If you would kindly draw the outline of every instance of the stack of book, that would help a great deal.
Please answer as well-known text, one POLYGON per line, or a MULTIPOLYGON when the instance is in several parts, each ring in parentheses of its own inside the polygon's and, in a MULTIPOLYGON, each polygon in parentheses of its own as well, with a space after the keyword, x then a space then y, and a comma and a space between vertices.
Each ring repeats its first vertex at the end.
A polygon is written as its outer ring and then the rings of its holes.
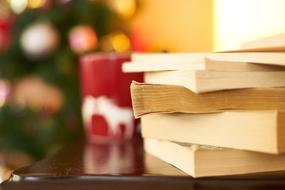
POLYGON ((194 177, 229 175, 262 172, 285 170, 285 52, 258 52, 244 51, 242 52, 208 53, 190 53, 132 54, 132 61, 123 65, 123 71, 128 72, 144 72, 145 83, 138 83, 134 81, 131 85, 132 100, 135 117, 141 118, 141 127, 145 151, 161 159, 194 177))

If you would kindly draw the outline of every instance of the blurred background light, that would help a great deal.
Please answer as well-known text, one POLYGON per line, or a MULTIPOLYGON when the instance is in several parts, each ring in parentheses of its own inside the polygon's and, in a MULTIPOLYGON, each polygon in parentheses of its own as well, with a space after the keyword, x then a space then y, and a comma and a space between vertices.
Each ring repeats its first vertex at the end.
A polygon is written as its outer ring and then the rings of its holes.
POLYGON ((14 13, 19 14, 21 13, 27 8, 28 4, 28 0, 9 0, 10 6, 12 10, 14 13))
POLYGON ((46 2, 46 0, 28 0, 28 7, 32 9, 40 8, 44 6, 46 2))

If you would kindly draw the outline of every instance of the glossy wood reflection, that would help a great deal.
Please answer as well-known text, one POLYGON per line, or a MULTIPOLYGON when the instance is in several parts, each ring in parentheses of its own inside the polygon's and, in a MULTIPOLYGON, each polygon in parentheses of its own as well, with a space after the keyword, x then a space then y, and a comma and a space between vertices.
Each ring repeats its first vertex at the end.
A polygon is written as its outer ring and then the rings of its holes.
POLYGON ((204 178, 194 179, 172 166, 150 155, 143 152, 142 143, 123 143, 119 144, 115 143, 103 144, 87 144, 82 142, 77 144, 68 146, 51 157, 36 163, 31 166, 19 169, 13 172, 11 179, 0 186, 3 189, 58 189, 66 188, 71 190, 76 189, 142 189, 199 189, 212 190, 221 189, 285 189, 285 172, 280 172, 257 174, 233 176, 226 176, 210 178, 204 178))
POLYGON ((79 176, 106 175, 132 175, 139 176, 154 175, 154 171, 161 175, 170 175, 177 176, 186 175, 186 174, 150 155, 144 154, 141 143, 133 143, 129 142, 120 144, 114 143, 87 144, 83 143, 74 145, 70 145, 52 157, 34 164, 33 166, 16 170, 13 175, 19 176, 23 181, 25 177, 44 178, 42 177, 79 176))

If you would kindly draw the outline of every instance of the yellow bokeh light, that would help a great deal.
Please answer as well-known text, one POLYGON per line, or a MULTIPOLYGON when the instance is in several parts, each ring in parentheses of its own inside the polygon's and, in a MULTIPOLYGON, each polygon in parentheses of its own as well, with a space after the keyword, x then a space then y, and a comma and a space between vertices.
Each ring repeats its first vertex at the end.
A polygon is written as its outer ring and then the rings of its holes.
POLYGON ((27 8, 28 0, 9 0, 10 6, 13 12, 17 14, 20 14, 21 13, 27 8))
POLYGON ((28 7, 32 9, 41 8, 46 2, 46 0, 28 0, 28 7))
POLYGON ((100 40, 99 44, 101 49, 105 52, 109 52, 113 51, 113 49, 111 41, 111 36, 109 35, 102 37, 100 40))
POLYGON ((8 1, 0 1, 0 18, 5 19, 9 17, 10 15, 10 7, 8 5, 8 1))
POLYGON ((113 35, 111 39, 111 43, 113 47, 114 50, 118 52, 125 52, 129 50, 130 48, 130 41, 128 37, 124 34, 122 33, 117 34, 113 35))
POLYGON ((136 1, 134 0, 112 0, 111 3, 111 5, 115 10, 117 12, 124 18, 129 18, 133 16, 136 10, 136 1))

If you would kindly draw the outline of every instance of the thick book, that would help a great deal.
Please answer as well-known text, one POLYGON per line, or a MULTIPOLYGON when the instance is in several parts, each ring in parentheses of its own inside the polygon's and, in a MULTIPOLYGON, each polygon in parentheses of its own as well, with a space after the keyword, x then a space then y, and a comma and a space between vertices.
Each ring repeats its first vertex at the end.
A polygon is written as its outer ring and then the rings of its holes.
POLYGON ((144 75, 144 79, 145 83, 155 84, 159 84, 176 85, 183 86, 196 93, 200 93, 207 92, 223 90, 235 89, 250 88, 260 88, 281 87, 285 87, 285 72, 233 72, 199 71, 192 71, 188 70, 186 71, 180 70, 182 71, 172 71, 150 72, 146 72, 144 75))
POLYGON ((229 111, 221 113, 195 114, 184 114, 180 113, 164 114, 154 113, 145 115, 141 117, 141 130, 143 138, 151 138, 174 141, 185 143, 191 143, 208 145, 246 150, 276 154, 285 153, 285 113, 272 110, 273 111, 229 111))
POLYGON ((208 93, 196 94, 184 87, 173 85, 155 85, 135 82, 133 81, 131 85, 131 92, 132 104, 135 117, 137 118, 143 115, 151 113, 198 113, 221 112, 228 110, 285 110, 285 88, 269 88, 245 89, 222 91, 212 92, 208 93))
POLYGON ((215 53, 209 54, 205 57, 211 60, 217 61, 236 62, 246 62, 260 64, 268 65, 272 65, 285 66, 285 52, 229 52, 225 53, 215 53))
POLYGON ((205 146, 189 144, 183 144, 169 141, 165 141, 153 139, 144 139, 144 150, 148 153, 174 166, 188 174, 194 177, 220 176, 227 175, 247 174, 252 173, 276 171, 285 170, 285 154, 280 155, 276 155, 231 149, 227 149, 218 147, 205 146))
POLYGON ((179 70, 195 70, 218 71, 277 71, 284 70, 285 68, 281 67, 248 63, 246 62, 240 62, 234 61, 236 62, 219 61, 211 60, 206 58, 207 55, 212 56, 210 55, 214 53, 164 53, 138 54, 132 54, 132 62, 127 62, 123 64, 122 69, 125 72, 147 72, 156 71, 179 70))

